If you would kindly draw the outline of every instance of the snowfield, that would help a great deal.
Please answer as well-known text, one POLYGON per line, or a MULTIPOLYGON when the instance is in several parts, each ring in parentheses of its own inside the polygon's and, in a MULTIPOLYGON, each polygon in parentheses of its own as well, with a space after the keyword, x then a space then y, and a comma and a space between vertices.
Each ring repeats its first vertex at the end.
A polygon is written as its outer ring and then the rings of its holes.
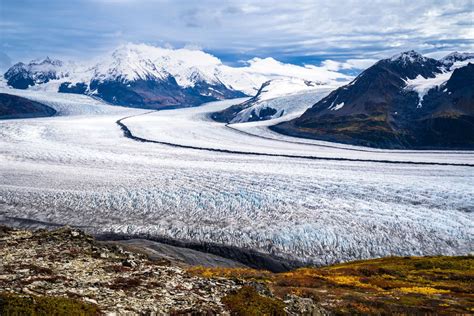
POLYGON ((0 221, 7 222, 29 220, 80 226, 90 232, 147 233, 151 235, 237 246, 317 264, 390 255, 466 254, 474 251, 473 217, 474 205, 474 168, 470 166, 438 165, 433 163, 458 164, 474 164, 473 152, 413 151, 380 150, 309 140, 297 139, 272 132, 267 127, 279 120, 227 125, 209 120, 209 114, 243 100, 216 102, 193 108, 155 112, 110 106, 88 97, 75 95, 4 89, 0 91, 24 96, 54 107, 61 114, 57 117, 0 121, 0 221), (116 122, 121 119, 134 136, 178 146, 136 141, 126 137, 116 122), (229 151, 223 152, 185 148, 179 145, 229 151), (318 158, 344 158, 362 161, 337 161, 318 158), (375 162, 362 160, 397 161, 402 163, 375 162), (426 165, 415 165, 410 162, 422 162, 426 165))
POLYGON ((248 102, 252 102, 250 106, 240 111, 229 123, 242 123, 252 121, 253 115, 262 118, 261 112, 265 110, 272 109, 277 111, 273 114, 264 119, 274 119, 289 115, 293 117, 301 115, 306 110, 337 87, 337 85, 320 85, 316 83, 294 78, 292 79, 277 79, 266 82, 261 88, 255 97, 251 98, 248 102))

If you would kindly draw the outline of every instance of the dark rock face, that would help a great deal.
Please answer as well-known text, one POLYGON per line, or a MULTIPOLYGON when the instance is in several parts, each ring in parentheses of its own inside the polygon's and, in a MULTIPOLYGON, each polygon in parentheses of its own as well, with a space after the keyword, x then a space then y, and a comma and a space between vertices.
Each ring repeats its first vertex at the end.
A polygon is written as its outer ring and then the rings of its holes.
POLYGON ((69 93, 82 94, 86 94, 88 87, 85 83, 79 83, 73 84, 70 82, 65 82, 61 84, 58 90, 58 92, 63 93, 69 93))
POLYGON ((265 107, 267 108, 263 108, 260 112, 258 116, 254 109, 251 116, 249 119, 250 123, 252 121, 256 121, 267 120, 277 113, 277 110, 269 107, 265 107))
POLYGON ((126 80, 120 76, 110 78, 103 74, 97 73, 85 82, 71 82, 70 75, 61 61, 47 58, 41 62, 33 61, 28 64, 18 63, 10 68, 4 75, 8 85, 17 89, 26 89, 32 86, 46 83, 52 80, 62 79, 58 92, 67 93, 83 94, 97 96, 112 104, 125 106, 156 109, 167 107, 184 107, 195 106, 205 102, 215 101, 230 98, 245 97, 245 94, 227 87, 219 81, 215 82, 205 78, 199 71, 194 72, 190 79, 195 85, 188 87, 179 86, 172 74, 162 78, 160 77, 149 76, 133 80, 126 80))
POLYGON ((56 112, 54 109, 43 104, 20 97, 8 94, 0 93, 0 119, 32 118, 35 117, 44 117, 53 116, 56 112))
MULTIPOLYGON (((266 81, 268 82, 263 83, 255 96, 246 101, 242 103, 233 105, 230 107, 219 112, 216 112, 211 115, 211 118, 217 122, 228 123, 234 118, 236 117, 238 113, 245 109, 250 107, 254 104, 259 101, 259 98, 265 88, 269 86, 271 81, 266 81)), ((253 117, 257 118, 258 116, 255 114, 253 117)))
POLYGON ((193 87, 184 88, 178 85, 174 77, 170 76, 163 80, 156 80, 156 79, 128 81, 115 80, 101 81, 96 80, 91 82, 89 90, 96 91, 96 95, 104 100, 113 104, 135 107, 157 109, 167 107, 186 107, 195 106, 205 102, 209 102, 219 100, 226 98, 232 98, 244 96, 241 92, 227 89, 224 85, 214 86, 204 82, 199 82, 193 87))
POLYGON ((247 101, 240 104, 230 106, 230 107, 222 111, 211 113, 211 118, 216 121, 222 123, 228 123, 241 111, 247 107, 245 106, 244 108, 244 103, 249 102, 247 101))
POLYGON ((474 148, 474 64, 469 63, 466 67, 455 69, 451 77, 444 86, 433 89, 423 98, 423 107, 428 113, 419 119, 412 129, 420 135, 412 141, 416 144, 429 144, 435 147, 474 148))
POLYGON ((274 130, 291 135, 366 146, 386 148, 474 148, 474 102, 472 97, 474 90, 472 79, 474 72, 474 65, 470 64, 454 71, 451 77, 444 85, 430 90, 424 97, 420 107, 418 93, 405 88, 407 79, 413 79, 421 75, 425 78, 432 78, 446 69, 445 65, 437 60, 423 57, 413 52, 402 53, 399 58, 382 60, 359 75, 353 82, 334 91, 305 112, 302 116, 294 120, 274 126, 274 130))
POLYGON ((18 63, 13 66, 6 72, 4 76, 7 80, 7 84, 17 89, 26 89, 30 86, 32 86, 35 84, 26 67, 24 63, 18 63))

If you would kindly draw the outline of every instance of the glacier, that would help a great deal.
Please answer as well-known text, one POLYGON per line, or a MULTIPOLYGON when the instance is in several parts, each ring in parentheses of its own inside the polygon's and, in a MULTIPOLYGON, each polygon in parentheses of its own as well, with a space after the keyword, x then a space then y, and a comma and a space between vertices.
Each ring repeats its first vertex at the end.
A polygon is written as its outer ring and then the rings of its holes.
POLYGON ((53 107, 59 112, 56 117, 0 121, 0 222, 28 220, 78 226, 91 233, 113 232, 133 235, 141 233, 189 241, 208 242, 254 249, 266 253, 313 264, 328 264, 336 262, 393 255, 469 254, 474 251, 473 217, 474 205, 474 153, 467 151, 423 151, 383 150, 294 138, 273 132, 267 127, 288 118, 228 125, 210 120, 210 114, 245 100, 230 100, 205 104, 194 108, 154 111, 111 106, 99 100, 86 96, 41 91, 0 88, 0 92, 20 95, 53 107), (119 119, 135 136, 168 144, 137 142, 124 136, 117 123, 119 119), (229 150, 217 153, 209 149, 229 150), (332 159, 345 158, 350 160, 338 161, 332 159), (202 148, 190 149, 178 145, 202 148), (312 157, 329 159, 308 159, 312 157))

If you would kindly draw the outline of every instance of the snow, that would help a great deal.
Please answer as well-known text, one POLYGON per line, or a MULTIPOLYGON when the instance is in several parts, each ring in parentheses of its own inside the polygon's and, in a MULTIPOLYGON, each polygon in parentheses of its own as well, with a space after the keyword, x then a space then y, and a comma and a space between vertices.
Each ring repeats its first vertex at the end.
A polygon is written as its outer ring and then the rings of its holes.
POLYGON ((287 79, 296 78, 323 84, 337 84, 337 81, 347 81, 353 78, 352 77, 333 71, 328 70, 324 67, 319 67, 312 65, 301 66, 282 63, 270 57, 264 59, 258 58, 254 58, 248 61, 248 66, 237 68, 250 75, 264 76, 267 80, 285 78, 287 79))
POLYGON ((415 51, 411 50, 412 51, 401 52, 403 53, 397 54, 395 55, 390 58, 391 61, 400 61, 404 63, 405 65, 410 63, 414 63, 416 61, 423 62, 427 60, 427 58, 420 54, 415 51))
POLYGON ((328 84, 333 84, 340 81, 349 81, 352 77, 320 67, 312 66, 301 66, 282 63, 272 58, 254 58, 250 60, 243 67, 233 67, 223 64, 221 60, 214 56, 203 51, 184 48, 180 49, 171 49, 142 44, 135 44, 129 43, 120 46, 111 52, 98 57, 86 63, 67 62, 53 68, 58 74, 59 79, 34 87, 37 90, 56 91, 61 83, 66 81, 74 84, 79 82, 88 83, 92 80, 109 80, 132 81, 140 79, 150 79, 161 80, 166 78, 170 75, 174 77, 179 85, 185 88, 192 87, 199 81, 204 81, 211 84, 223 84, 228 88, 244 92, 248 95, 253 96, 265 81, 282 78, 291 80, 295 78, 328 84))
POLYGON ((36 84, 42 84, 48 78, 54 78, 61 79, 68 76, 68 70, 72 65, 63 63, 59 60, 53 60, 47 57, 43 60, 34 60, 27 64, 19 63, 10 68, 7 72, 9 74, 17 74, 21 72, 26 71, 32 74, 32 78, 36 84))
POLYGON ((336 105, 331 107, 330 110, 335 111, 339 110, 340 109, 344 106, 344 102, 337 104, 336 105))
MULTIPOLYGON (((449 162, 468 163, 473 156, 472 152, 456 151, 419 151, 385 150, 301 139, 277 134, 281 138, 271 139, 258 137, 262 131, 255 131, 253 127, 269 126, 292 118, 301 114, 301 112, 275 119, 265 121, 234 124, 229 125, 213 121, 209 116, 213 113, 224 109, 234 102, 242 102, 247 99, 237 99, 234 101, 230 100, 223 103, 219 102, 210 103, 205 106, 177 110, 153 112, 146 115, 129 118, 123 122, 128 126, 135 136, 162 142, 181 145, 223 150, 270 154, 304 156, 332 157, 353 159, 371 159, 395 161, 444 163, 449 162), (241 133, 236 133, 236 129, 248 132, 253 135, 245 135, 241 133), (247 125, 250 130, 246 129, 247 125)), ((330 91, 324 90, 317 95, 322 98, 330 91)))
POLYGON ((269 118, 274 119, 284 117, 297 117, 294 115, 300 115, 307 109, 313 105, 322 98, 320 94, 327 95, 329 88, 322 88, 318 90, 300 92, 262 101, 258 101, 250 107, 240 111, 230 123, 232 124, 248 122, 253 113, 259 116, 261 111, 267 108, 275 109, 276 113, 269 118))
POLYGON ((56 116, 89 116, 130 113, 133 109, 117 106, 107 105, 102 101, 89 96, 73 94, 61 93, 45 91, 15 89, 8 87, 2 87, 0 84, 0 93, 5 93, 19 96, 48 105, 57 111, 56 116))
POLYGON ((451 66, 453 63, 461 61, 466 61, 471 60, 472 63, 474 60, 474 53, 465 52, 461 53, 457 52, 454 52, 449 54, 441 59, 439 60, 443 63, 448 66, 451 66))
POLYGON ((405 89, 414 91, 418 93, 419 101, 417 108, 421 108, 424 96, 432 89, 444 85, 448 81, 452 74, 455 69, 463 67, 467 65, 471 60, 464 60, 462 61, 457 61, 451 64, 450 68, 444 70, 442 73, 436 74, 436 76, 432 78, 426 78, 420 75, 419 75, 414 79, 407 79, 405 89))
POLYGON ((337 86, 329 86, 316 83, 295 78, 290 79, 274 79, 263 84, 259 92, 252 101, 252 104, 238 113, 230 122, 232 124, 237 123, 248 122, 254 114, 260 116, 260 112, 265 109, 273 109, 277 112, 269 117, 272 119, 290 115, 294 118, 294 113, 301 114, 308 108, 313 105, 337 86))
POLYGON ((10 90, 18 94, 52 105, 63 114, 57 117, 0 121, 0 220, 18 222, 23 219, 80 226, 90 232, 118 232, 128 234, 145 233, 156 236, 253 248, 263 252, 320 264, 392 255, 466 254, 474 251, 473 220, 474 168, 462 166, 414 165, 409 161, 460 163, 473 163, 474 153, 462 151, 401 151, 381 150, 293 138, 271 132, 266 126, 287 118, 228 126, 211 120, 208 114, 244 100, 233 100, 211 103, 200 107, 156 112, 115 107, 85 96, 52 94, 47 92, 10 90), (407 164, 393 164, 356 161, 336 161, 293 158, 289 156, 262 156, 189 149, 158 144, 138 142, 125 138, 116 123, 118 119, 135 115, 122 121, 137 136, 177 144, 235 150, 242 152, 344 158, 398 160, 407 164))
POLYGON ((428 93, 428 91, 445 83, 451 76, 452 72, 443 72, 445 73, 438 74, 433 78, 425 78, 419 74, 415 79, 411 79, 406 80, 406 89, 414 91, 418 93, 419 102, 417 107, 421 109, 424 96, 428 93))
POLYGON ((261 93, 258 97, 259 100, 262 101, 268 100, 283 96, 294 93, 305 91, 309 91, 317 89, 318 83, 308 81, 296 78, 292 78, 288 79, 277 79, 269 81, 267 85, 262 89, 261 93))

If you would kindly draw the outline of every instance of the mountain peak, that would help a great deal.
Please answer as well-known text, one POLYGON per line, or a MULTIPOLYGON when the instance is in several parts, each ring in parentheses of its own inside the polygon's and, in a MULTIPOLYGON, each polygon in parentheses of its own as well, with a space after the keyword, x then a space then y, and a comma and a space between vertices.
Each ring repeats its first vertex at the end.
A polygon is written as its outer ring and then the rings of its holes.
POLYGON ((474 53, 466 52, 459 52, 455 51, 457 52, 453 52, 440 59, 441 62, 446 65, 451 65, 456 62, 458 62, 465 61, 470 59, 474 59, 474 53))
POLYGON ((61 60, 57 59, 53 59, 48 56, 47 56, 43 59, 35 59, 31 61, 30 60, 29 66, 40 65, 45 65, 62 66, 63 64, 63 62, 61 60))
POLYGON ((409 50, 395 55, 390 58, 391 61, 400 61, 404 63, 405 64, 426 61, 424 60, 428 59, 419 53, 413 50, 409 50))

